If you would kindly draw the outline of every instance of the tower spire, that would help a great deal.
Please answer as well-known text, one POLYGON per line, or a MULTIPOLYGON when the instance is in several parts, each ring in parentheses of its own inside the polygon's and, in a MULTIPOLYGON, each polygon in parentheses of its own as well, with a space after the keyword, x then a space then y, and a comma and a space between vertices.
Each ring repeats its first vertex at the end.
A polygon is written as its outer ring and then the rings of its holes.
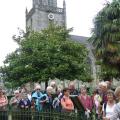
POLYGON ((63 0, 63 8, 66 8, 66 4, 65 0, 63 0))
POLYGON ((41 2, 41 0, 33 0, 33 7, 38 6, 41 2))
POLYGON ((26 6, 26 12, 25 10, 26 16, 28 14, 28 10, 26 6))
POLYGON ((67 1, 63 0, 63 4, 64 16, 64 23, 66 27, 66 2, 67 1))

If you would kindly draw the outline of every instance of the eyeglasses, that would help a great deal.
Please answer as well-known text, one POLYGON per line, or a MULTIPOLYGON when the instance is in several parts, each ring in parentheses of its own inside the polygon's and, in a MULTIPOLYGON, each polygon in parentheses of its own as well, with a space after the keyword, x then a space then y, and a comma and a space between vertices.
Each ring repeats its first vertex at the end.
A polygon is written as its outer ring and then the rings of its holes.
POLYGON ((41 89, 37 89, 35 90, 39 90, 41 89))

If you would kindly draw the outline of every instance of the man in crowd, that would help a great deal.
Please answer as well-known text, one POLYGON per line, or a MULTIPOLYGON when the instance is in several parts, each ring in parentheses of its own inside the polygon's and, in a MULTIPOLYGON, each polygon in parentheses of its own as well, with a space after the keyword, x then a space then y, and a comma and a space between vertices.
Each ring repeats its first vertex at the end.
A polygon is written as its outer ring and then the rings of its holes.
POLYGON ((14 93, 15 96, 11 98, 10 103, 10 105, 13 107, 11 108, 15 110, 18 109, 19 102, 21 98, 19 91, 20 90, 15 90, 14 93))
POLYGON ((75 89, 75 85, 74 82, 70 82, 69 87, 68 87, 70 91, 70 95, 78 95, 78 91, 75 89))

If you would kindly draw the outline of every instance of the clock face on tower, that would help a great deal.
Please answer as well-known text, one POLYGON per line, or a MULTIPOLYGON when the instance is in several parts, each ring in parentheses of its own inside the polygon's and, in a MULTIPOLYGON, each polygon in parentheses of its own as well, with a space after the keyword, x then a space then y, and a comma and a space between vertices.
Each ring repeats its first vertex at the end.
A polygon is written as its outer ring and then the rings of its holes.
POLYGON ((54 20, 54 14, 53 13, 49 13, 48 16, 49 21, 50 20, 54 20))

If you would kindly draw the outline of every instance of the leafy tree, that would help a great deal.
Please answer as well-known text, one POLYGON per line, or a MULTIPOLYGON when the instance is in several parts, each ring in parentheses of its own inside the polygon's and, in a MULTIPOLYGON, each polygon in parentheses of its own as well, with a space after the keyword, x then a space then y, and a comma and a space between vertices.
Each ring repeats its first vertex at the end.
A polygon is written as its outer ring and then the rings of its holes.
POLYGON ((69 32, 72 30, 67 30, 63 27, 52 25, 51 25, 46 29, 40 32, 34 32, 34 31, 28 34, 24 37, 19 37, 18 39, 14 37, 16 42, 18 43, 19 47, 16 51, 12 53, 7 56, 4 62, 4 66, 0 69, 3 76, 3 79, 9 82, 11 81, 13 82, 15 86, 23 84, 31 81, 34 82, 39 82, 43 81, 47 83, 50 77, 51 79, 58 78, 62 80, 67 79, 71 80, 76 79, 82 80, 85 81, 91 80, 91 79, 88 62, 87 64, 86 60, 87 61, 88 52, 84 46, 69 39, 69 32))
POLYGON ((107 3, 103 9, 98 13, 94 20, 94 28, 92 32, 92 36, 91 36, 90 40, 92 43, 96 51, 95 50, 95 54, 98 59, 98 60, 102 61, 102 64, 103 76, 106 75, 114 77, 120 77, 119 75, 120 71, 120 1, 118 0, 113 0, 113 2, 111 3, 107 3), (111 70, 112 68, 112 72, 111 70))

